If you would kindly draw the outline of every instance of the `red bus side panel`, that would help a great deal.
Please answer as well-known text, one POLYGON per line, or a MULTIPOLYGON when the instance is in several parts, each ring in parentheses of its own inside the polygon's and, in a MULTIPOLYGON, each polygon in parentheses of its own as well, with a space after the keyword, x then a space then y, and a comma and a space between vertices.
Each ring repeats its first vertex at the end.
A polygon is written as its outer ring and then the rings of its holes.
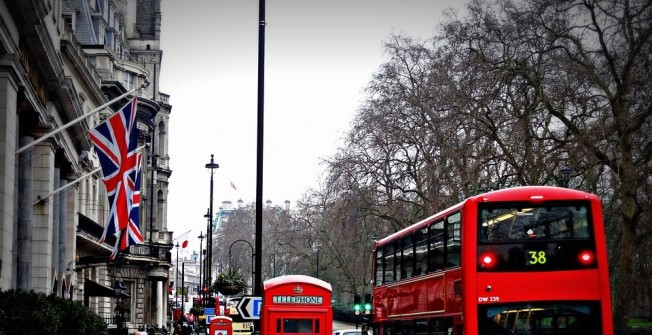
POLYGON ((374 291, 374 306, 373 310, 375 323, 400 318, 416 318, 453 313, 460 313, 462 308, 461 279, 461 270, 454 270, 425 278, 418 278, 407 282, 403 282, 399 285, 389 285, 385 287, 376 287, 374 291))
POLYGON ((413 315, 426 312, 437 313, 443 313, 445 309, 444 275, 432 278, 412 281, 410 285, 390 286, 388 289, 388 295, 393 298, 387 301, 388 318, 400 316, 413 315))

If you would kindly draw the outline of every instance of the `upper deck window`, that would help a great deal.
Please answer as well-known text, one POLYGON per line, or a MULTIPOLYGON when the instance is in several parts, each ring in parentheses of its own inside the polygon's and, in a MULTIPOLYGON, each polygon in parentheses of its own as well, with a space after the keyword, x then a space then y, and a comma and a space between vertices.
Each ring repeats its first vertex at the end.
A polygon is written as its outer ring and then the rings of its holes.
POLYGON ((597 264, 595 258, 595 245, 592 239, 591 217, 588 202, 556 202, 554 203, 544 203, 539 206, 512 204, 489 204, 480 208, 479 213, 477 270, 484 271, 551 271, 594 268, 597 264))
POLYGON ((539 207, 529 206, 525 207, 512 205, 506 206, 494 206, 483 208, 480 213, 479 242, 495 243, 500 242, 521 242, 529 240, 549 240, 590 239, 588 206, 582 203, 577 205, 546 205, 539 207))
POLYGON ((386 242, 382 245, 378 246, 375 252, 375 262, 374 285, 379 286, 393 283, 430 273, 434 273, 461 266, 461 250, 462 240, 461 231, 462 227, 461 212, 456 212, 432 222, 428 225, 424 225, 415 230, 404 234, 386 242))

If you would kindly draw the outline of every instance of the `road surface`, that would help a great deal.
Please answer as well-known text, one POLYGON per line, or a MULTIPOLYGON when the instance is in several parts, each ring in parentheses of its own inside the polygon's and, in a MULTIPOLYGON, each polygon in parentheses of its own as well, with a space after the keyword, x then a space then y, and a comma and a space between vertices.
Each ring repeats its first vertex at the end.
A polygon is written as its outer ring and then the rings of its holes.
POLYGON ((337 330, 348 329, 354 329, 356 328, 355 324, 346 323, 335 321, 333 321, 333 331, 337 330))

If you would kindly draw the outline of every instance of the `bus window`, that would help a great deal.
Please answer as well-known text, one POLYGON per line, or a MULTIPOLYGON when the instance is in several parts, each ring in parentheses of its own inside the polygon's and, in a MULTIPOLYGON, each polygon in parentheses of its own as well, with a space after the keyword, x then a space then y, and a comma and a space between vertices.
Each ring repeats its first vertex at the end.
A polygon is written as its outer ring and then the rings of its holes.
POLYGON ((383 251, 385 256, 384 261, 384 275, 383 284, 388 284, 394 282, 394 281, 395 256, 393 243, 385 246, 383 251))
POLYGON ((579 206, 557 206, 535 207, 504 206, 483 208, 481 212, 480 233, 480 242, 499 242, 508 241, 586 239, 590 238, 589 233, 588 206, 583 205, 579 206))
POLYGON ((394 330, 394 334, 399 335, 413 335, 414 333, 414 320, 403 320, 401 321, 397 321, 395 324, 394 330))
POLYGON ((376 250, 375 277, 375 285, 378 286, 383 284, 384 258, 384 248, 379 248, 376 250))
POLYGON ((453 322, 450 318, 431 318, 429 322, 429 330, 430 330, 429 334, 434 335, 452 335, 452 328, 451 326, 453 322))
POLYGON ((444 248, 444 225, 443 221, 439 221, 430 225, 429 244, 430 255, 429 256, 429 265, 428 272, 430 273, 444 270, 445 249, 444 248))
POLYGON ((544 334, 602 334, 600 319, 600 309, 598 303, 588 302, 550 303, 543 302, 539 303, 519 303, 504 305, 479 307, 479 334, 521 334, 525 335, 544 334))
POLYGON ((428 247, 427 243, 428 239, 428 228, 424 228, 416 231, 415 236, 415 267, 414 276, 425 275, 427 271, 428 261, 428 247))
POLYGON ((429 335, 428 330, 428 319, 417 319, 415 322, 415 335, 429 335))
POLYGON ((505 205, 501 204, 482 207, 480 211, 478 242, 478 271, 533 271, 583 269, 597 267, 595 260, 596 255, 594 242, 589 233, 591 221, 587 203, 557 203, 538 206, 513 204, 505 205), (486 262, 480 259, 492 260, 486 262))
POLYGON ((446 258, 447 256, 447 268, 457 267, 460 266, 461 252, 461 216, 459 212, 450 216, 446 219, 447 229, 446 258))
POLYGON ((401 241, 400 239, 395 242, 394 251, 395 249, 395 258, 394 256, 395 264, 394 272, 395 278, 394 276, 394 281, 399 281, 402 279, 401 275, 402 263, 402 256, 401 241))
POLYGON ((408 235, 402 238, 402 250, 401 273, 401 279, 407 279, 412 278, 414 273, 414 252, 413 235, 408 235))

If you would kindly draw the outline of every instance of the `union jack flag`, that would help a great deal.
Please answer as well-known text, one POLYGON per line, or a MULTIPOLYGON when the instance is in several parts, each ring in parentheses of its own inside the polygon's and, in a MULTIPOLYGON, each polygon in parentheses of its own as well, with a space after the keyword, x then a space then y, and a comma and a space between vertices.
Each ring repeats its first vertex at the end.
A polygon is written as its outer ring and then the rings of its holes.
POLYGON ((142 244, 144 240, 139 228, 139 208, 140 196, 141 174, 142 155, 139 153, 136 154, 137 166, 136 176, 133 198, 133 206, 130 213, 129 222, 126 229, 123 229, 118 232, 117 240, 110 257, 111 260, 115 259, 119 251, 126 249, 129 245, 142 244))
POLYGON ((139 229, 140 176, 141 156, 137 151, 137 129, 136 125, 137 99, 135 96, 117 113, 90 131, 90 137, 96 149, 103 173, 103 179, 107 192, 110 207, 106 225, 100 243, 104 242, 106 237, 118 233, 116 244, 110 258, 114 259, 118 252, 125 249, 132 244, 142 243, 143 239, 139 229))

